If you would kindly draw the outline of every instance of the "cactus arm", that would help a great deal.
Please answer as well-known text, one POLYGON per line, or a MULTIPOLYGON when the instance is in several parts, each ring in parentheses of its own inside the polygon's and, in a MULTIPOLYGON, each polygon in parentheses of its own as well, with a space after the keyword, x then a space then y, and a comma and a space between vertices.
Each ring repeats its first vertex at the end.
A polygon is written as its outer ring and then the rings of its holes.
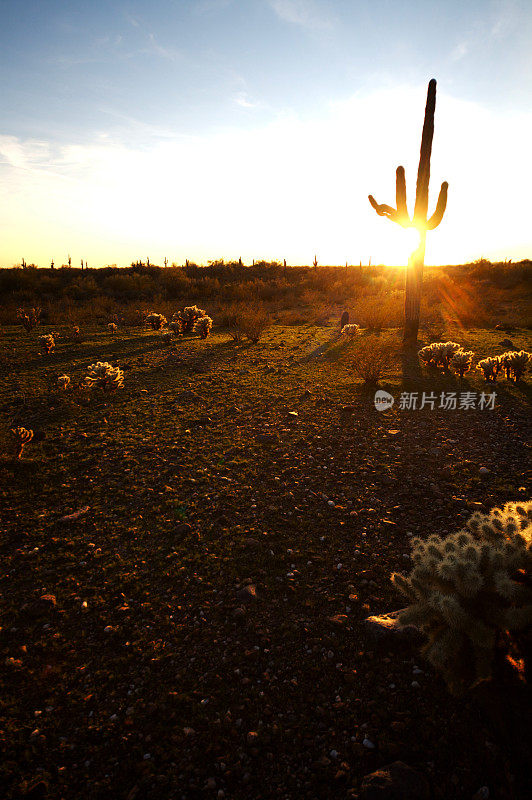
POLYGON ((369 195, 368 198, 372 206, 376 212, 380 216, 385 216, 393 221, 397 221, 397 217, 398 213, 397 210, 386 204, 378 204, 372 195, 369 195))
POLYGON ((413 220, 416 225, 426 225, 428 205, 428 194, 430 175, 430 162, 434 129, 434 119, 436 99, 436 80, 432 79, 429 83, 428 88, 420 152, 420 159, 419 163, 416 187, 416 200, 413 220))
POLYGON ((433 230, 439 225, 443 217, 446 208, 447 200, 448 182, 443 182, 441 186, 436 208, 434 213, 427 222, 426 230, 433 230))
POLYGON ((405 172, 404 167, 399 166, 396 171, 396 197, 397 217, 396 221, 404 227, 410 226, 410 221, 408 213, 406 194, 405 172))

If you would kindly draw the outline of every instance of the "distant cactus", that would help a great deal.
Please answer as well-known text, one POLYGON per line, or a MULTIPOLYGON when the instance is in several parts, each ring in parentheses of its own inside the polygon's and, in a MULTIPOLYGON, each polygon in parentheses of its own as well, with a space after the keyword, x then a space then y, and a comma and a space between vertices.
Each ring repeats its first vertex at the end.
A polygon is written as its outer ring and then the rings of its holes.
POLYGON ((313 266, 316 270, 318 265, 318 264, 317 257, 315 254, 313 262, 313 266))
POLYGON ((10 430, 11 437, 14 442, 15 452, 16 459, 21 459, 24 448, 33 438, 33 430, 22 427, 18 427, 10 430))
POLYGON ((485 380, 490 381, 496 381, 497 377, 503 366, 499 355, 494 357, 488 357, 479 361, 477 365, 477 369, 482 370, 485 380))
POLYGON ((53 334, 47 334, 39 337, 39 342, 42 354, 47 355, 53 351, 55 347, 55 340, 53 334))
POLYGON ((450 361, 456 353, 462 349, 460 345, 454 342, 436 342, 422 348, 419 352, 419 358, 429 366, 441 366, 447 371, 450 361))
POLYGON ((41 307, 35 308, 36 307, 29 309, 19 308, 17 311, 17 318, 26 331, 29 332, 38 325, 41 313, 41 307))
POLYGON ((199 319, 194 323, 193 332, 199 335, 201 339, 206 339, 210 334, 211 329, 213 324, 213 320, 207 314, 199 319))
POLYGON ((342 327, 341 334, 347 338, 345 339, 350 339, 354 338, 360 334, 360 328, 358 324, 347 324, 342 327))
POLYGON ((508 351, 499 357, 502 365, 505 370, 507 380, 519 381, 526 370, 528 363, 532 358, 532 354, 522 350, 520 351, 508 351))
POLYGON ((70 387, 71 381, 70 376, 65 374, 57 376, 56 383, 57 387, 62 391, 66 391, 70 387))
POLYGON ((118 367, 113 367, 109 362, 98 362, 88 367, 88 374, 84 380, 85 386, 82 388, 88 388, 89 380, 95 386, 107 392, 116 390, 123 387, 124 375, 123 371, 118 367))
POLYGON ((107 327, 110 333, 112 334, 116 333, 118 329, 116 324, 111 322, 107 324, 107 327))
POLYGON ((393 573, 392 582, 411 602, 398 619, 402 625, 412 624, 421 627, 429 637, 424 652, 429 661, 442 673, 452 691, 457 693, 483 679, 490 677, 496 649, 500 645, 504 632, 518 633, 532 625, 532 501, 508 504, 502 509, 493 509, 489 514, 475 513, 459 533, 443 537, 431 536, 425 541, 418 538, 412 540, 413 569, 409 576, 393 573))
POLYGON ((453 355, 450 362, 452 370, 462 379, 465 373, 471 369, 472 361, 474 354, 472 351, 457 350, 453 355))
POLYGON ((145 323, 149 325, 153 330, 160 330, 167 325, 167 320, 163 315, 153 312, 152 312, 147 315, 145 319, 145 323))
POLYGON ((340 325, 340 329, 342 330, 345 326, 349 324, 349 312, 345 309, 341 316, 340 325))

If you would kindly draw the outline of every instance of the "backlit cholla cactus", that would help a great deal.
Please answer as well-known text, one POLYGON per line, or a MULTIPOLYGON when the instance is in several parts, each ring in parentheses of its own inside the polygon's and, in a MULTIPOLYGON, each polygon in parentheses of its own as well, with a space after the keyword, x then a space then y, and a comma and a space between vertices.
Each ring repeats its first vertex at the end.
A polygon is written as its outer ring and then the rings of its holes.
POLYGON ((471 368, 474 352, 470 351, 459 350, 451 357, 451 369, 462 379, 465 373, 469 371, 471 368))
POLYGON ((149 325, 153 330, 160 330, 166 326, 167 322, 166 318, 163 315, 153 312, 146 316, 145 323, 149 325))
POLYGON ((183 322, 183 333, 188 333, 192 332, 196 321, 201 318, 207 316, 206 311, 194 305, 195 306, 185 307, 182 312, 178 312, 177 317, 183 322))
POLYGON ((461 346, 454 342, 436 342, 422 348, 419 352, 419 358, 428 365, 441 366, 447 371, 450 361, 456 352, 461 351, 461 346))
POLYGON ((393 573, 392 581, 411 603, 399 616, 400 624, 411 624, 421 627, 429 638, 423 652, 431 663, 441 672, 453 692, 460 693, 463 689, 491 676, 495 654, 506 632, 517 635, 532 624, 532 500, 521 503, 508 503, 501 509, 493 509, 489 514, 475 513, 459 533, 443 537, 431 536, 426 540, 412 539, 413 569, 409 576, 393 573))
POLYGON ((497 377, 503 366, 500 355, 493 357, 488 357, 479 361, 477 365, 477 369, 482 370, 485 380, 490 381, 496 381, 497 377))
POLYGON ((207 315, 205 315, 194 322, 193 332, 199 335, 201 339, 206 339, 210 334, 212 328, 213 322, 212 318, 207 315))
POLYGON ((500 356, 501 363, 505 370, 507 380, 519 381, 526 370, 529 361, 532 357, 532 355, 526 351, 522 350, 520 351, 508 351, 500 356))
POLYGON ((39 337, 39 344, 41 349, 41 353, 45 355, 49 354, 54 350, 55 344, 55 340, 53 334, 47 334, 39 337))
POLYGON ((85 376, 78 384, 78 389, 83 393, 81 394, 87 395, 91 392, 95 385, 95 383, 91 377, 85 376))
POLYGON ((184 324, 179 315, 179 311, 178 314, 174 314, 172 321, 169 323, 168 328, 172 331, 175 336, 181 336, 184 328, 184 324))
POLYGON ((13 439, 16 453, 16 459, 21 459, 24 448, 33 438, 33 430, 22 427, 18 427, 10 430, 11 439, 13 439))
POLYGON ((66 391, 70 387, 71 381, 70 377, 65 374, 58 376, 56 380, 57 387, 62 391, 66 391))
POLYGON ((345 339, 350 339, 354 338, 359 335, 360 329, 359 325, 354 323, 350 324, 345 324, 341 330, 341 335, 347 338, 345 339))
POLYGON ((107 327, 110 333, 113 334, 117 332, 117 325, 114 323, 112 322, 107 324, 107 327))
POLYGON ((123 371, 118 367, 113 367, 109 362, 98 362, 88 367, 88 377, 96 387, 103 389, 105 391, 113 391, 123 387, 124 375, 123 371))
POLYGON ((28 333, 39 323, 41 308, 32 308, 28 310, 21 308, 17 310, 17 318, 28 333))

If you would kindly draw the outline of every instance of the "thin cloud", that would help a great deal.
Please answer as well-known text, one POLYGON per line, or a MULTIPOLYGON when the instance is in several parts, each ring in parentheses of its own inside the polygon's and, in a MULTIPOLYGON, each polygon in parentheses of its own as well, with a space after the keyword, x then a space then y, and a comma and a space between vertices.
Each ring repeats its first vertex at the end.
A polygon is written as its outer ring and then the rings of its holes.
POLYGON ((239 92, 234 98, 234 102, 238 105, 244 108, 255 108, 260 105, 258 101, 254 101, 250 99, 249 95, 245 92, 239 92))
POLYGON ((270 0, 270 5, 279 18, 284 21, 293 24, 312 30, 329 30, 333 28, 335 20, 329 15, 313 0, 270 0))
POLYGON ((155 34, 149 32, 148 39, 149 46, 141 51, 142 52, 152 53, 161 57, 161 58, 175 62, 181 58, 181 54, 175 49, 162 46, 157 40, 155 34))

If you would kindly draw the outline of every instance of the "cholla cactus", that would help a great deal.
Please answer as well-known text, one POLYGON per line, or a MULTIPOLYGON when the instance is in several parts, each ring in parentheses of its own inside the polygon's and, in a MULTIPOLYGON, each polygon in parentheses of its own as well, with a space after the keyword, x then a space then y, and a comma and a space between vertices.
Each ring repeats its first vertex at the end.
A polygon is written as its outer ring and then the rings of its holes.
POLYGON ((341 331, 341 335, 345 336, 347 340, 354 338, 359 335, 360 329, 359 325, 353 323, 351 324, 347 324, 342 327, 341 331))
POLYGON ((201 318, 207 316, 206 311, 194 305, 195 306, 185 307, 182 312, 178 312, 178 314, 173 316, 178 319, 183 323, 183 333, 188 333, 192 332, 196 321, 201 318))
POLYGON ((194 324, 193 332, 199 335, 201 339, 206 339, 210 334, 211 328, 212 330, 213 320, 207 314, 197 320, 194 324))
POLYGON ((113 334, 117 332, 117 325, 114 323, 112 322, 107 324, 107 327, 110 333, 113 334))
POLYGON ((458 693, 468 686, 490 676, 496 649, 504 632, 519 632, 532 624, 532 501, 521 503, 508 503, 501 509, 493 509, 489 514, 475 513, 459 533, 444 537, 431 536, 425 541, 418 538, 412 540, 413 571, 407 577, 396 573, 392 575, 392 583, 409 599, 410 605, 400 614, 400 624, 416 624, 427 633, 429 639, 423 651, 429 661, 442 673, 452 691, 458 693))
POLYGON ((42 354, 47 355, 51 353, 54 349, 55 345, 55 340, 53 334, 47 334, 39 337, 39 342, 42 354))
POLYGON ((95 385, 95 381, 89 376, 85 376, 78 384, 78 388, 83 394, 87 395, 91 392, 95 385))
POLYGON ((88 379, 96 386, 106 391, 113 391, 119 388, 123 388, 124 372, 118 367, 113 367, 109 362, 98 362, 88 367, 88 376, 86 376, 85 381, 88 379))
POLYGON ((441 366, 447 371, 450 361, 456 352, 461 351, 461 346, 454 342, 436 342, 422 348, 419 352, 419 357, 428 365, 441 366))
POLYGON ((472 361, 474 354, 472 351, 457 350, 451 358, 451 369, 462 379, 465 373, 471 369, 472 361))
POLYGON ((23 308, 19 308, 17 312, 17 318, 28 333, 39 323, 41 308, 34 308, 27 310, 23 308))
POLYGON ((477 369, 482 370, 485 380, 490 381, 496 381, 497 377, 503 366, 500 355, 493 357, 488 357, 479 361, 477 365, 477 369))
POLYGON ((520 351, 509 351, 500 356, 499 356, 501 363, 505 370, 507 380, 519 381, 522 376, 525 372, 529 361, 532 357, 532 355, 526 351, 522 350, 520 351))
POLYGON ((71 381, 70 377, 65 374, 57 376, 56 383, 59 390, 66 391, 70 387, 71 381))
POLYGON ((166 318, 162 315, 154 312, 149 313, 145 319, 145 323, 149 325, 153 330, 160 330, 166 326, 167 322, 166 318))
POLYGON ((33 430, 22 427, 18 427, 9 431, 14 442, 16 453, 16 459, 21 459, 24 448, 33 438, 33 430))
POLYGON ((183 330, 184 326, 183 321, 179 318, 179 314, 174 314, 172 321, 169 323, 168 327, 174 334, 176 336, 182 335, 183 330))

